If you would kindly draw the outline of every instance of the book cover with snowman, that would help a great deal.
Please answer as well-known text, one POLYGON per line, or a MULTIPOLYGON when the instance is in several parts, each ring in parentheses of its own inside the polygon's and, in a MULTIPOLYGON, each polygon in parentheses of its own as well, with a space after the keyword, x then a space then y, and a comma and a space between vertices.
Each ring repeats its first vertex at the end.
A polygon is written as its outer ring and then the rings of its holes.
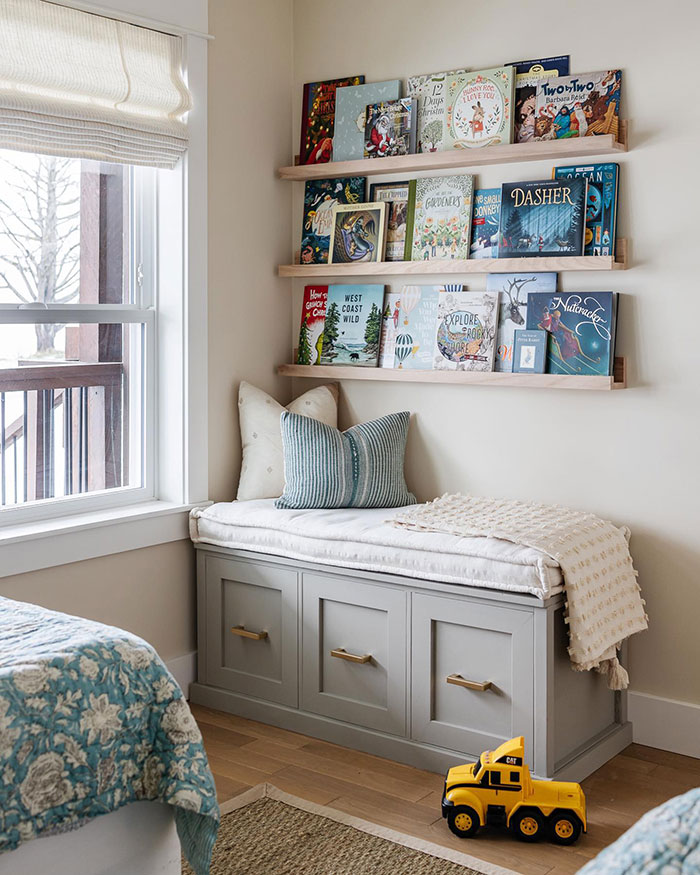
POLYGON ((445 291, 439 295, 434 344, 433 367, 442 370, 493 371, 498 314, 499 292, 457 292, 445 291))
POLYGON ((385 289, 383 285, 348 284, 329 286, 326 308, 320 364, 325 365, 352 365, 370 367, 376 367, 378 363, 382 324, 382 315, 385 289))
POLYGON ((499 68, 477 71, 452 77, 448 80, 443 133, 444 148, 475 148, 512 142, 513 122, 512 108, 514 99, 515 73, 512 65, 499 68))

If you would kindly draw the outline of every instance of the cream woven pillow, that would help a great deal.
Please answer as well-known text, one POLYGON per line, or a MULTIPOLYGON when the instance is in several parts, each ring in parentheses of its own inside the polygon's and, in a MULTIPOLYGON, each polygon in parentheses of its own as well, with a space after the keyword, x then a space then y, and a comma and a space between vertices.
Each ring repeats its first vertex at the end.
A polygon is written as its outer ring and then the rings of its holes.
POLYGON ((241 382, 239 390, 239 416, 242 446, 242 463, 237 496, 238 501, 281 497, 285 486, 283 450, 280 421, 281 415, 285 410, 315 419, 337 429, 338 383, 333 383, 311 389, 293 401, 285 408, 265 392, 246 382, 241 382))

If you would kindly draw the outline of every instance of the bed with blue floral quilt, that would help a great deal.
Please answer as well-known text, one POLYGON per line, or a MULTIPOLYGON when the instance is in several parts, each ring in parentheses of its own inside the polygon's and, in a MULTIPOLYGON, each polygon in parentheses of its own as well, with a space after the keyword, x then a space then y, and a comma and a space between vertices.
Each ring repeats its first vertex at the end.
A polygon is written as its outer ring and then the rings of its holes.
POLYGON ((200 732, 179 687, 150 644, 122 630, 0 597, 0 853, 9 852, 28 840, 71 830, 134 801, 153 800, 172 806, 183 851, 197 875, 207 875, 220 817, 215 788, 200 732))

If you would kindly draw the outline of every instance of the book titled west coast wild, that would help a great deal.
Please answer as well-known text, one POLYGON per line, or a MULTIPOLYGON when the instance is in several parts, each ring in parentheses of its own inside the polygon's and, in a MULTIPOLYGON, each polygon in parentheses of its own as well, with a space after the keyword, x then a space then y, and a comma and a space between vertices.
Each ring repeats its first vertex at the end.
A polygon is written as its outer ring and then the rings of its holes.
POLYGON ((502 191, 498 258, 506 258, 540 256, 581 255, 583 251, 587 181, 584 177, 562 180, 548 180, 502 184, 502 191))
POLYGON ((297 364, 304 365, 313 365, 319 363, 323 334, 328 287, 326 286, 306 285, 304 291, 297 360, 297 364))
POLYGON ((381 261, 383 257, 388 213, 388 208, 386 202, 352 204, 350 205, 336 205, 333 210, 333 220, 330 239, 329 262, 337 264, 341 263, 348 264, 352 263, 381 261))
POLYGON ((515 76, 513 66, 509 66, 462 74, 448 79, 443 135, 445 148, 471 148, 512 142, 512 116, 515 76))
POLYGON ((351 285, 329 285, 325 317, 321 356, 321 365, 354 365, 370 367, 376 367, 378 362, 382 325, 382 313, 384 298, 384 285, 351 285))
POLYGON ((498 292, 442 292, 439 297, 434 349, 433 368, 443 370, 488 371, 493 370, 498 312, 498 292))
POLYGON ((309 180, 305 184, 300 264, 327 264, 328 258, 330 237, 333 221, 333 208, 339 204, 356 204, 364 199, 366 177, 350 177, 319 180, 309 180))
POLYGON ((354 86, 364 83, 364 76, 353 76, 342 78, 304 84, 300 152, 300 164, 324 163, 331 161, 334 129, 336 89, 345 86, 354 86))
POLYGON ((411 181, 411 194, 409 202, 406 243, 406 260, 420 261, 425 260, 465 259, 469 257, 473 188, 473 176, 466 175, 427 177, 411 181))

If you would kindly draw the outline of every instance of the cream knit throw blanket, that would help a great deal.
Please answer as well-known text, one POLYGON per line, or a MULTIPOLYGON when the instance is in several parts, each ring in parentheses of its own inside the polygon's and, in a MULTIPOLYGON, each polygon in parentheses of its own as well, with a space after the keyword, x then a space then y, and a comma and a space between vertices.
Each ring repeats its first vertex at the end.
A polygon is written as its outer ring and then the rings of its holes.
POLYGON ((391 520, 393 525, 419 531, 441 532, 461 536, 478 536, 498 538, 537 549, 555 559, 562 569, 566 593, 567 622, 569 626, 569 653, 574 669, 581 671, 595 669, 607 675, 610 689, 626 689, 629 682, 628 674, 618 661, 616 653, 622 642, 631 635, 647 628, 648 622, 627 543, 628 531, 593 515, 557 506, 447 494, 432 502, 407 508, 391 520))

